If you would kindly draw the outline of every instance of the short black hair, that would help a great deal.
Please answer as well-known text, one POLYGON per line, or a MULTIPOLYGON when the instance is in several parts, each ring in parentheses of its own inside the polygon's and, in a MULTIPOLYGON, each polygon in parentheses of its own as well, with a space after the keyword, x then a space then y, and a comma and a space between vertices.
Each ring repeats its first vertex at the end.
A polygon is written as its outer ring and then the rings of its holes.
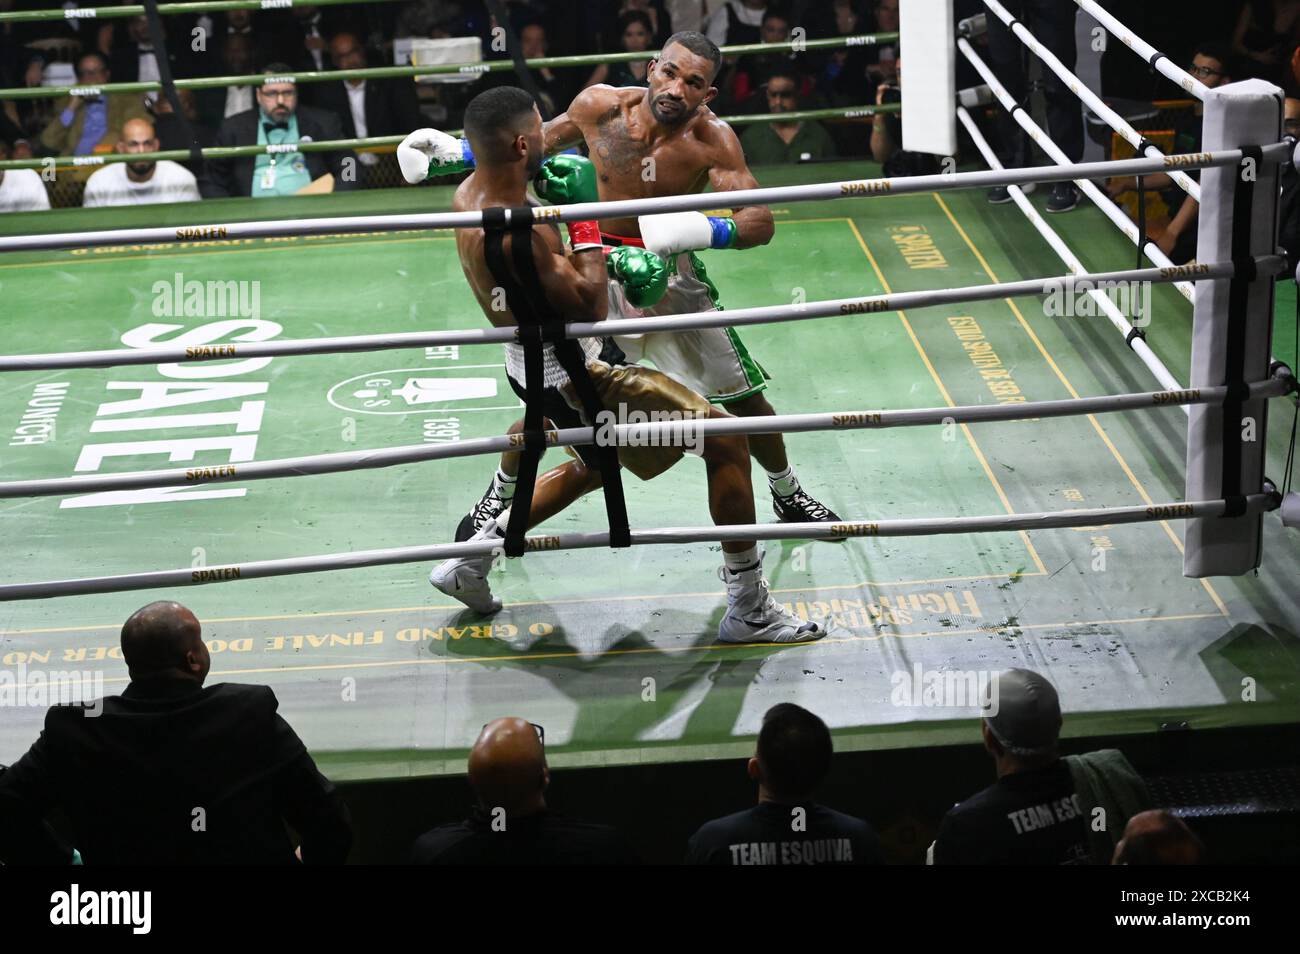
POLYGON ((833 751, 831 736, 825 723, 813 713, 793 703, 781 703, 766 711, 759 734, 756 753, 763 773, 764 785, 773 796, 798 799, 811 796, 829 772, 833 751))
POLYGON ((523 89, 512 86, 499 86, 480 92, 466 107, 464 118, 464 131, 475 152, 490 152, 493 143, 500 134, 517 130, 520 118, 526 114, 531 114, 536 107, 532 96, 523 89))
POLYGON ((790 23, 793 19, 790 10, 782 4, 769 4, 765 9, 760 23, 764 23, 769 19, 774 18, 778 18, 790 23))
POLYGON ((261 73, 264 75, 274 75, 278 76, 291 74, 295 72, 293 68, 289 65, 281 62, 274 62, 268 64, 262 68, 261 73))
POLYGON ((795 84, 795 92, 799 95, 802 85, 802 77, 793 66, 784 63, 772 67, 766 71, 763 79, 764 85, 777 78, 788 79, 795 84))
POLYGON ((710 60, 713 65, 713 78, 717 75, 722 63, 722 55, 717 45, 704 34, 694 31, 680 31, 675 33, 664 43, 663 50, 674 44, 682 46, 690 52, 710 60))
POLYGON ((1224 43, 1218 40, 1206 39, 1195 44, 1192 51, 1192 58, 1199 54, 1216 60, 1221 64, 1225 76, 1234 76, 1234 59, 1231 49, 1224 43))

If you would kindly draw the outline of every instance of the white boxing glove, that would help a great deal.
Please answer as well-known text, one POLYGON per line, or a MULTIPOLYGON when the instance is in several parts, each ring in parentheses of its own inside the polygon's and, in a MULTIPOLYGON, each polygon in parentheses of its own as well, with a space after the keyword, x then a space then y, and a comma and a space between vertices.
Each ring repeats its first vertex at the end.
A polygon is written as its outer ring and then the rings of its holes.
POLYGON ((468 142, 432 128, 421 128, 409 134, 397 148, 397 157, 402 174, 408 183, 416 184, 432 176, 455 174, 473 166, 473 158, 468 142))
POLYGON ((641 216, 638 220, 642 240, 647 249, 666 259, 677 253, 713 248, 724 248, 734 246, 735 230, 733 219, 728 218, 710 217, 698 212, 676 212, 641 216))

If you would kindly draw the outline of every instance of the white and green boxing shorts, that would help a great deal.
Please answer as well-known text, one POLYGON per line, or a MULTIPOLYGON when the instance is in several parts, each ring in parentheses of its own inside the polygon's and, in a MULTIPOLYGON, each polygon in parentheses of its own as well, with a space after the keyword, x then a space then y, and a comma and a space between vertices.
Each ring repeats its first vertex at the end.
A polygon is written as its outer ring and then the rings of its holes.
MULTIPOLYGON (((770 376, 751 355, 734 328, 710 328, 623 336, 615 334, 614 340, 632 362, 647 360, 662 372, 704 396, 713 404, 726 405, 765 390, 770 376)), ((661 300, 650 308, 638 309, 629 303, 619 282, 611 280, 608 285, 610 319, 687 314, 721 309, 717 289, 708 278, 702 262, 693 252, 676 254, 669 263, 670 273, 667 290, 661 300)), ((638 240, 602 234, 605 245, 640 244, 638 240)))

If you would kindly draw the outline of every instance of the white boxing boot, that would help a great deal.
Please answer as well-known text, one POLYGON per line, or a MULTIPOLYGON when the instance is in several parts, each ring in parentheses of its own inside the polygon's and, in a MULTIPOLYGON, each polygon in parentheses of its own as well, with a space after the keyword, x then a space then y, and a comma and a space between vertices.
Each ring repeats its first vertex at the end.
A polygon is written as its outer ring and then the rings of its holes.
MULTIPOLYGON (((463 603, 471 609, 484 615, 498 612, 502 607, 500 600, 493 596, 487 576, 496 558, 498 550, 486 556, 448 559, 436 566, 429 576, 430 583, 445 594, 463 603)), ((486 539, 500 540, 505 537, 496 520, 491 520, 469 539, 475 541, 486 539)))
POLYGON ((719 569, 719 576, 728 586, 728 609, 719 626, 719 641, 729 643, 798 643, 814 641, 827 635, 825 628, 818 623, 801 620, 772 598, 768 591, 768 585, 760 563, 751 569, 740 571, 733 571, 724 566, 719 569))

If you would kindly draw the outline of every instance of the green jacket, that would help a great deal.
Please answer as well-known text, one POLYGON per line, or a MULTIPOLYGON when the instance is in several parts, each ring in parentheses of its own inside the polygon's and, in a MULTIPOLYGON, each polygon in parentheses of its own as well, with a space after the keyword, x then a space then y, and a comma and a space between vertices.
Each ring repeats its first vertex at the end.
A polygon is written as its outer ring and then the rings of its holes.
POLYGON ((1105 749, 1066 758, 1088 829, 1093 864, 1108 864, 1130 818, 1151 806, 1151 797, 1141 776, 1118 749, 1105 749), (1104 822, 1099 829, 1093 812, 1100 807, 1105 813, 1100 817, 1104 822))

